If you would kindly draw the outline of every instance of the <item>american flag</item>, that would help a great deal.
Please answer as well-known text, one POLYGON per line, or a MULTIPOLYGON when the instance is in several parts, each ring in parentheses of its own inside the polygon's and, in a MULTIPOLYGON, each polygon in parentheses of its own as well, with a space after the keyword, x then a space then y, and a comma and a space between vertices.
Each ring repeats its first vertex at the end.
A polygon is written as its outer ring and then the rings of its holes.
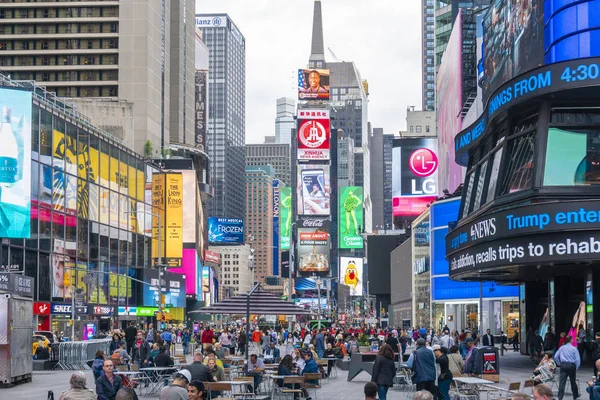
POLYGON ((298 89, 300 90, 304 90, 307 86, 306 79, 305 81, 305 76, 302 69, 299 69, 298 72, 298 89))

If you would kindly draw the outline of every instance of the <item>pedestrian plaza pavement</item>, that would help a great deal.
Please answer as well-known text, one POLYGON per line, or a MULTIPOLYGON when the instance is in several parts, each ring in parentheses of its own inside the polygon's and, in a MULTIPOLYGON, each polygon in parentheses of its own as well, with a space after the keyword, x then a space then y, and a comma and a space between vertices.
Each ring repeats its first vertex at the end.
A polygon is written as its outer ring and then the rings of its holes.
MULTIPOLYGON (((27 399, 32 400, 46 400, 49 389, 54 391, 55 400, 59 399, 61 393, 69 388, 69 379, 73 371, 34 371, 31 383, 20 384, 10 388, 0 389, 0 399, 13 400, 27 399)), ((347 400, 364 399, 363 387, 370 379, 370 375, 365 372, 361 372, 350 382, 346 381, 347 371, 338 370, 338 377, 323 381, 322 387, 318 391, 318 399, 328 400, 333 399, 347 400)), ((514 382, 523 382, 530 378, 533 367, 528 357, 511 351, 500 357, 500 369, 502 382, 496 386, 507 387, 507 381, 514 382)), ((581 395, 587 397, 585 390, 586 382, 590 380, 593 374, 591 365, 582 367, 577 373, 581 395)), ((389 400, 407 399, 406 393, 390 389, 388 396, 389 400)), ((84 372, 88 380, 88 387, 94 390, 92 370, 85 370, 84 372)), ((565 399, 570 400, 572 396, 569 383, 567 383, 565 399)), ((159 398, 155 396, 145 396, 141 398, 159 398)), ((557 384, 554 388, 555 398, 557 393, 557 384)), ((530 388, 526 394, 531 394, 530 388)))

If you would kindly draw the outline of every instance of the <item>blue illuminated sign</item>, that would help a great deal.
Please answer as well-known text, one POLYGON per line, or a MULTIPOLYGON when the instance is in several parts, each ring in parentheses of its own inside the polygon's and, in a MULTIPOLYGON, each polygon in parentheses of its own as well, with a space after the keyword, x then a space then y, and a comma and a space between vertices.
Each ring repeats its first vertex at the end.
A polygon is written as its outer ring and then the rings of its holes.
POLYGON ((208 239, 210 244, 216 244, 227 245, 231 244, 238 245, 244 244, 244 220, 242 219, 222 218, 210 217, 208 221, 208 239))

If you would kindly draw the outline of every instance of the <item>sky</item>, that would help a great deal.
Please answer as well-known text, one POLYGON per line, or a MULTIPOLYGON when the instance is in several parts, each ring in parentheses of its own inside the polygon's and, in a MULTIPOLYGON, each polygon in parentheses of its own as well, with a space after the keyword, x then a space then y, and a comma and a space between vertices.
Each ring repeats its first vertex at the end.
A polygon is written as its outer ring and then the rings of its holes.
MULTIPOLYGON (((354 61, 363 78, 369 81, 369 119, 373 127, 384 127, 384 133, 395 133, 406 128, 406 106, 416 106, 417 111, 421 109, 421 43, 420 0, 322 0, 324 28, 325 57, 327 61, 336 61, 327 48, 332 50, 340 61, 354 61)), ((276 99, 280 97, 296 98, 297 69, 306 67, 310 53, 313 9, 314 0, 196 0, 196 13, 227 13, 246 39, 246 143, 264 143, 264 137, 275 134, 276 99)))

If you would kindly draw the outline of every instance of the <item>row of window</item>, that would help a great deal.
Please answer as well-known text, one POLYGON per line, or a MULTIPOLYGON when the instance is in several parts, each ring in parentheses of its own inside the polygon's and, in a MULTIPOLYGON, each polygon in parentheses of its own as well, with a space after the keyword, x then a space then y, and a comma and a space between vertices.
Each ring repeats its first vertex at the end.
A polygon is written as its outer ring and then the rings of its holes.
POLYGON ((21 34, 54 34, 99 33, 119 33, 119 28, 118 23, 114 22, 112 23, 89 23, 47 24, 22 24, 0 25, 0 35, 21 34))
MULTIPOLYGON (((418 125, 414 126, 412 125, 410 126, 409 127, 409 133, 421 133, 423 132, 423 128, 422 125, 418 125)), ((430 133, 430 125, 425 125, 425 133, 430 133)))
POLYGON ((114 17, 118 17, 118 7, 74 7, 66 8, 62 7, 58 8, 31 8, 4 8, 0 9, 0 18, 5 19, 43 18, 88 18, 103 17, 107 18, 114 17))
POLYGON ((97 49, 118 49, 118 39, 114 38, 110 39, 81 40, 77 39, 59 40, 24 40, 0 41, 0 50, 6 51, 17 50, 58 50, 97 49))
MULTIPOLYGON (((118 70, 109 70, 105 71, 89 70, 78 71, 73 71, 31 72, 15 72, 11 74, 12 79, 19 80, 34 80, 40 82, 57 82, 80 81, 118 81, 118 70)), ((111 96, 116 96, 116 93, 111 96)))
POLYGON ((50 66, 73 65, 79 65, 83 66, 94 65, 118 65, 118 54, 88 55, 68 55, 36 56, 3 56, 0 51, 0 66, 50 66))

